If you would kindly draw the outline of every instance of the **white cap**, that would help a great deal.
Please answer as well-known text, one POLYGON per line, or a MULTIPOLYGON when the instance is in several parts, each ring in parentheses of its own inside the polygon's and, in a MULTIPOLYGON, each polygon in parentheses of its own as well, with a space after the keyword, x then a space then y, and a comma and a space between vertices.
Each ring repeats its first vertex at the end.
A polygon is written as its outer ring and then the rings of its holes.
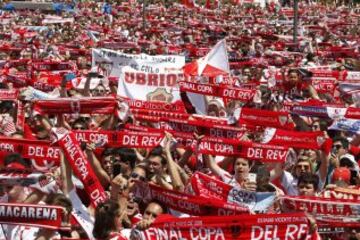
POLYGON ((359 166, 355 159, 355 158, 352 154, 346 153, 348 154, 345 154, 340 157, 340 163, 341 161, 341 160, 346 159, 348 159, 352 164, 353 162, 354 170, 359 171, 359 166))

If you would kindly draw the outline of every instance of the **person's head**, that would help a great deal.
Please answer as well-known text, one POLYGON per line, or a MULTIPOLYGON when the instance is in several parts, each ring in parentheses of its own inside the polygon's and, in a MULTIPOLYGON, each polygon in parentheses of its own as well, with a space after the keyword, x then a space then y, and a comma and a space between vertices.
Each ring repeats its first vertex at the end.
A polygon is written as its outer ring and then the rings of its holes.
POLYGON ((44 139, 48 137, 49 135, 49 134, 45 127, 43 122, 44 120, 42 116, 40 115, 36 115, 30 119, 30 126, 38 139, 44 139))
POLYGON ((46 196, 45 203, 48 205, 60 206, 64 208, 66 210, 66 214, 64 218, 65 222, 68 223, 70 222, 70 218, 73 207, 71 202, 70 199, 63 194, 61 193, 52 193, 46 196))
POLYGON ((288 80, 291 85, 296 85, 300 80, 300 76, 297 70, 295 69, 290 69, 288 72, 288 80))
POLYGON ((136 160, 136 154, 134 150, 129 148, 118 148, 117 150, 116 148, 115 160, 114 165, 120 164, 121 173, 122 173, 128 177, 131 171, 134 167, 134 164, 136 160))
POLYGON ((157 216, 158 216, 163 213, 164 213, 164 208, 158 202, 154 201, 153 201, 149 203, 146 208, 143 215, 143 219, 148 220, 155 220, 157 216))
POLYGON ((0 114, 9 113, 10 113, 13 108, 14 108, 13 103, 14 102, 8 101, 0 101, 0 114))
POLYGON ((91 91, 93 97, 94 96, 102 96, 106 95, 106 88, 101 84, 98 85, 98 86, 91 91))
POLYGON ((236 158, 234 162, 234 175, 236 180, 239 181, 243 181, 248 178, 248 177, 252 163, 252 162, 247 159, 243 158, 236 158))
POLYGON ((112 148, 108 148, 104 150, 102 154, 101 165, 102 167, 110 177, 111 176, 113 175, 113 170, 115 155, 115 150, 112 148))
POLYGON ((158 148, 154 148, 150 153, 147 159, 148 165, 148 170, 151 175, 160 173, 166 169, 167 160, 166 159, 162 154, 162 148, 160 147, 156 147, 158 148))
POLYGON ((6 155, 4 159, 4 165, 7 169, 11 169, 22 170, 29 169, 31 168, 31 164, 28 160, 23 158, 19 153, 11 153, 7 155, 6 155))
POLYGON ((251 77, 251 72, 250 68, 244 68, 242 72, 242 75, 245 76, 251 77))
POLYGON ((354 156, 348 153, 346 154, 345 154, 341 156, 340 157, 340 163, 339 161, 340 167, 345 167, 351 170, 352 168, 353 170, 356 166, 358 169, 358 165, 356 161, 354 156))
POLYGON ((145 167, 141 165, 136 165, 138 166, 135 166, 129 177, 129 181, 128 181, 130 190, 134 185, 135 183, 135 180, 144 181, 146 181, 146 169, 145 167))
POLYGON ((320 120, 318 119, 314 121, 311 125, 312 132, 313 131, 321 131, 321 127, 320 120))
POLYGON ((276 56, 274 59, 274 65, 277 66, 281 66, 284 62, 282 57, 280 56, 276 56))
POLYGON ((349 185, 350 184, 351 176, 351 172, 349 168, 345 167, 339 167, 335 169, 332 176, 332 183, 337 185, 338 186, 345 187, 349 185))
POLYGON ((79 118, 75 120, 72 125, 72 129, 75 130, 86 130, 87 128, 87 123, 83 118, 79 118))
POLYGON ((340 137, 335 137, 333 140, 332 152, 338 156, 340 156, 346 154, 348 152, 349 142, 346 138, 339 136, 340 137))
POLYGON ((218 117, 225 117, 226 115, 226 114, 223 102, 221 100, 217 99, 212 99, 208 104, 207 112, 209 116, 218 117))
POLYGON ((298 180, 298 195, 301 196, 315 196, 316 192, 318 188, 319 183, 319 179, 317 175, 309 172, 306 173, 302 174, 301 174, 298 180))
POLYGON ((298 177, 302 175, 303 174, 308 173, 312 173, 312 164, 309 158, 305 157, 301 157, 303 158, 299 158, 295 166, 295 172, 294 170, 295 177, 298 177))
POLYGON ((312 53, 308 53, 306 56, 306 60, 309 62, 313 62, 316 61, 316 55, 315 55, 312 53))
POLYGON ((111 232, 120 230, 122 227, 122 223, 125 212, 125 211, 121 209, 119 204, 115 201, 111 200, 107 200, 107 201, 102 203, 98 205, 95 211, 95 220, 94 224, 93 233, 94 237, 98 239, 106 239, 109 235, 111 232))
POLYGON ((256 173, 256 179, 257 187, 265 186, 269 185, 270 179, 270 172, 265 165, 257 164, 257 161, 252 168, 250 172, 255 173, 256 173))

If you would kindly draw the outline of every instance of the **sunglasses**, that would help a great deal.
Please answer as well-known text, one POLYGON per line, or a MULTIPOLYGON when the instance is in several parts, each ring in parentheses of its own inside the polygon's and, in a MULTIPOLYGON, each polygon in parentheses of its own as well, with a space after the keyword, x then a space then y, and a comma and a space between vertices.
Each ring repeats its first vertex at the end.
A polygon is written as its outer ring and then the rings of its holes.
POLYGON ((145 177, 138 174, 134 172, 132 174, 131 172, 130 178, 136 179, 140 179, 139 180, 144 182, 146 179, 145 177))
POLYGON ((333 145, 332 149, 333 148, 334 148, 338 150, 342 148, 342 145, 336 144, 338 145, 333 145))
POLYGON ((73 130, 86 130, 86 128, 84 127, 73 127, 73 130))

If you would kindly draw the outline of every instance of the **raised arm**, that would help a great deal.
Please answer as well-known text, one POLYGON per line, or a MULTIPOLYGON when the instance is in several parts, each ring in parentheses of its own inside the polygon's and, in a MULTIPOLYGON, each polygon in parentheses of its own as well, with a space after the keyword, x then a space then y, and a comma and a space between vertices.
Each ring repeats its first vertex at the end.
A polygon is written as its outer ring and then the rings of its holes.
POLYGON ((99 161, 96 157, 93 151, 95 148, 95 147, 94 143, 88 144, 90 143, 87 143, 85 152, 88 159, 95 173, 98 177, 101 184, 105 187, 106 187, 110 184, 111 180, 111 178, 102 167, 99 161))
POLYGON ((184 189, 184 185, 181 179, 180 174, 177 167, 177 164, 175 163, 171 154, 171 143, 173 138, 171 134, 166 132, 166 141, 164 149, 167 161, 168 170, 172 181, 172 184, 175 190, 182 190, 184 189))

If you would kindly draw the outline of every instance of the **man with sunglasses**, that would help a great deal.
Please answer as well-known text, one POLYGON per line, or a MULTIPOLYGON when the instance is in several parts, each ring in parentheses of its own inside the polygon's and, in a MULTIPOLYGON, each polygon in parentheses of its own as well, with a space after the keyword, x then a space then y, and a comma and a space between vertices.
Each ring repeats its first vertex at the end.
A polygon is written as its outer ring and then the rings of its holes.
POLYGON ((129 189, 130 189, 134 186, 135 182, 135 180, 137 180, 145 182, 146 180, 146 169, 145 167, 141 165, 137 165, 133 170, 130 175, 129 180, 129 189))
POLYGON ((285 193, 291 196, 295 196, 299 195, 299 190, 298 186, 300 177, 307 174, 312 174, 317 175, 318 179, 318 185, 317 183, 318 189, 315 190, 320 190, 324 187, 327 174, 328 165, 329 159, 321 152, 319 152, 318 156, 320 164, 319 170, 315 172, 314 168, 313 163, 309 157, 305 156, 299 156, 297 161, 292 170, 292 173, 283 170, 280 165, 276 166, 271 172, 271 179, 273 180, 280 176, 280 184, 283 188, 285 193))
MULTIPOLYGON (((340 166, 340 158, 341 160, 342 156, 349 155, 351 154, 348 154, 349 142, 346 138, 339 136, 337 136, 333 138, 333 142, 330 160, 330 164, 328 172, 327 181, 329 183, 331 182, 331 178, 333 174, 334 170, 340 166)), ((344 160, 342 166, 344 166, 344 162, 346 162, 344 160)))

